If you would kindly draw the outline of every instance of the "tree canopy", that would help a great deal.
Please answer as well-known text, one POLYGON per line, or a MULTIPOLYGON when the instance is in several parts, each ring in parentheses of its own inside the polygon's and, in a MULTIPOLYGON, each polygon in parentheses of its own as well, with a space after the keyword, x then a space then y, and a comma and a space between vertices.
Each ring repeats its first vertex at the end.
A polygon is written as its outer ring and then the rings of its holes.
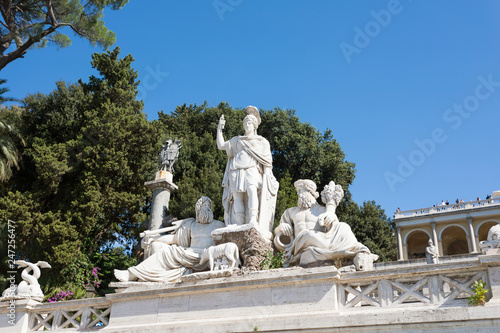
POLYGON ((116 10, 122 8, 129 0, 103 0, 73 1, 67 0, 45 1, 36 0, 22 1, 7 0, 0 2, 0 11, 2 16, 0 20, 0 70, 14 60, 22 57, 30 47, 44 48, 49 42, 59 47, 68 47, 71 43, 70 37, 62 31, 72 30, 74 34, 89 40, 92 45, 98 45, 105 48, 110 47, 115 41, 115 34, 104 26, 103 12, 106 7, 116 10), (8 52, 13 44, 15 49, 8 52))
POLYGON ((80 81, 75 84, 57 83, 57 88, 48 95, 40 94, 30 95, 22 100, 21 129, 28 143, 23 152, 22 168, 11 181, 9 188, 4 188, 0 202, 0 221, 16 221, 16 246, 20 250, 19 256, 33 261, 42 260, 50 262, 55 273, 81 257, 90 257, 105 247, 110 248, 118 243, 132 245, 137 236, 138 226, 145 218, 144 212, 145 202, 149 194, 143 183, 154 175, 155 159, 158 149, 157 132, 143 112, 143 103, 136 100, 137 90, 137 72, 130 67, 133 59, 130 55, 119 60, 119 48, 111 52, 93 55, 92 65, 101 75, 89 77, 89 82, 80 81))

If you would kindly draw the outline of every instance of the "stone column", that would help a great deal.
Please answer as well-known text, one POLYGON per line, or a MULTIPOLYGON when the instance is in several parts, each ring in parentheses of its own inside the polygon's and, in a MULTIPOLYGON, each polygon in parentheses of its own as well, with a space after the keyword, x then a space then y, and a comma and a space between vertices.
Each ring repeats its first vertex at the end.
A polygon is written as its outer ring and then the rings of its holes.
POLYGON ((442 241, 443 240, 438 240, 438 249, 439 253, 443 256, 445 255, 443 246, 442 241))
POLYGON ((168 209, 171 193, 177 191, 178 187, 173 183, 173 176, 171 172, 165 171, 158 171, 156 174, 155 180, 147 182, 146 181, 144 185, 153 191, 153 198, 151 206, 150 226, 149 230, 156 230, 161 228, 162 223, 165 213, 168 209))
POLYGON ((472 217, 467 217, 467 220, 469 229, 471 245, 471 253, 475 253, 479 252, 477 250, 476 240, 472 224, 472 217))
POLYGON ((403 244, 403 258, 406 258, 407 261, 409 259, 408 252, 408 248, 407 244, 403 244))
MULTIPOLYGON (((431 222, 432 234, 432 239, 434 244, 438 249, 439 252, 438 239, 436 229, 436 222, 431 222)), ((439 254, 442 255, 442 252, 439 254)))
POLYGON ((401 235, 401 227, 396 227, 397 238, 398 252, 398 259, 399 261, 404 260, 403 251, 403 247, 401 235))

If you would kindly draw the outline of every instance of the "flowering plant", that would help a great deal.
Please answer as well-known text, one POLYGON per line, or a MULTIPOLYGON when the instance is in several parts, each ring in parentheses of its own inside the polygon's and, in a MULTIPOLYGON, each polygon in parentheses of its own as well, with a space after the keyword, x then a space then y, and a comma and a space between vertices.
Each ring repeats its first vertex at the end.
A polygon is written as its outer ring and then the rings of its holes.
POLYGON ((61 289, 60 291, 56 293, 53 297, 48 298, 47 301, 52 303, 53 302, 61 301, 70 300, 74 298, 74 294, 72 291, 68 290, 63 290, 61 289))
POLYGON ((81 260, 78 260, 70 265, 66 270, 69 274, 69 278, 70 286, 87 288, 92 287, 98 288, 101 283, 100 275, 99 271, 102 270, 98 267, 95 267, 85 258, 81 260))

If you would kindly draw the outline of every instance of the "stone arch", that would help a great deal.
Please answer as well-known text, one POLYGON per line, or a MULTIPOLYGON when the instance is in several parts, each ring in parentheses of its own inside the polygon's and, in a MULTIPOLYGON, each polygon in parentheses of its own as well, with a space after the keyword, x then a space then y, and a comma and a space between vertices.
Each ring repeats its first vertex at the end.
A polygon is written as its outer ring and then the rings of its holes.
POLYGON ((446 256, 447 255, 466 254, 470 252, 468 242, 467 236, 467 232, 462 226, 458 225, 450 225, 441 231, 439 238, 442 242, 443 255, 446 256))
POLYGON ((488 231, 489 231, 491 227, 497 224, 500 224, 500 222, 495 220, 485 220, 478 225, 476 230, 476 234, 478 238, 478 241, 482 241, 487 240, 488 231))
POLYGON ((431 237, 429 233, 422 229, 416 229, 407 234, 405 238, 405 243, 407 246, 408 259, 416 259, 425 258, 425 250, 428 245, 428 242, 431 237))

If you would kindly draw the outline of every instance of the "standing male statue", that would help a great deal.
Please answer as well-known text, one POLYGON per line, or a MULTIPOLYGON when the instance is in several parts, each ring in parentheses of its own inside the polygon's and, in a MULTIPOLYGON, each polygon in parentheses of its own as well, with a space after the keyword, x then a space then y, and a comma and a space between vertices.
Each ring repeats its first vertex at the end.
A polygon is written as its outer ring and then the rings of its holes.
POLYGON ((428 247, 426 247, 426 250, 425 250, 427 262, 429 264, 435 264, 439 263, 438 255, 439 257, 439 255, 437 247, 434 245, 432 240, 430 238, 428 242, 428 247))
POLYGON ((245 108, 246 116, 243 121, 245 135, 235 137, 225 142, 222 132, 225 124, 224 114, 220 118, 217 131, 217 145, 218 149, 227 151, 228 159, 222 184, 223 188, 223 206, 225 211, 224 218, 226 225, 254 224, 262 231, 270 233, 272 226, 277 193, 279 185, 272 173, 272 157, 269 141, 256 133, 261 121, 258 109, 252 105, 245 108))

